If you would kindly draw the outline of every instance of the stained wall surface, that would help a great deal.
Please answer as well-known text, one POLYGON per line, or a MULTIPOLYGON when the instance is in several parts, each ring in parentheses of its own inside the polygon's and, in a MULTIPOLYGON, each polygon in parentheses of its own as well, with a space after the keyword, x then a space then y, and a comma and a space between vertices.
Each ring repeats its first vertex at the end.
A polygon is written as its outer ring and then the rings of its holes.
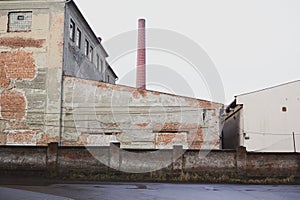
POLYGON ((13 1, 0 1, 0 144, 15 145, 46 145, 51 142, 57 142, 58 138, 59 126, 60 100, 61 89, 62 48, 64 20, 64 3, 55 1, 42 1, 17 3, 13 1))
POLYGON ((101 43, 101 39, 97 36, 95 34, 86 21, 83 17, 81 13, 73 2, 71 2, 66 4, 65 19, 65 26, 64 30, 65 34, 64 41, 64 62, 63 71, 64 75, 82 78, 91 80, 100 81, 106 82, 114 84, 117 78, 114 72, 109 65, 106 60, 108 54, 105 50, 101 43))
POLYGON ((140 150, 132 149, 124 151, 117 148, 113 145, 105 147, 93 147, 89 148, 81 147, 60 147, 56 144, 51 144, 47 147, 22 147, 0 146, 0 175, 13 174, 15 178, 17 173, 19 176, 42 177, 56 175, 57 179, 61 177, 80 180, 123 181, 135 180, 144 181, 193 181, 197 182, 234 183, 266 183, 270 184, 287 183, 299 183, 300 169, 299 154, 295 153, 256 153, 246 152, 244 147, 229 151, 221 150, 204 151, 202 150, 187 150, 183 152, 182 146, 178 146, 173 149, 155 151, 151 150, 140 150), (150 154, 154 152, 161 152, 156 157, 150 154), (144 160, 136 159, 143 156, 144 160), (175 152, 181 150, 180 155, 175 152), (137 173, 142 170, 144 173, 137 173), (132 173, 124 173, 128 171, 132 173))
POLYGON ((64 93, 62 135, 62 144, 71 146, 76 145, 99 146, 108 146, 112 142, 119 142, 121 148, 154 149, 171 148, 175 145, 183 145, 183 149, 219 149, 220 141, 220 113, 222 109, 222 104, 213 103, 206 101, 146 90, 141 90, 129 87, 98 82, 69 77, 64 77, 64 93))
POLYGON ((94 58, 88 57, 82 59, 90 64, 85 66, 76 61, 78 55, 70 50, 76 48, 76 32, 74 42, 70 42, 69 22, 73 19, 75 26, 75 32, 80 27, 82 32, 81 51, 84 46, 84 38, 86 33, 91 45, 96 45, 99 41, 91 31, 77 9, 74 3, 66 5, 66 1, 46 0, 38 0, 33 2, 26 0, 21 3, 17 1, 6 1, 0 0, 0 126, 0 145, 16 145, 45 146, 52 142, 57 142, 61 145, 70 146, 107 146, 112 142, 120 143, 121 148, 154 149, 171 148, 175 145, 182 145, 184 149, 219 149, 220 119, 221 104, 173 95, 104 83, 99 81, 114 83, 114 79, 106 78, 106 75, 115 76, 110 67, 101 79, 101 73, 94 73, 97 66, 97 51, 102 58, 103 66, 99 65, 98 72, 108 65, 103 57, 107 56, 104 49, 94 49, 94 58), (66 65, 75 70, 78 64, 87 72, 89 68, 94 69, 82 77, 66 69, 66 65), (72 77, 62 75, 69 72, 72 77), (90 73, 98 77, 88 77, 90 73), (67 62, 71 60, 76 62, 67 62))

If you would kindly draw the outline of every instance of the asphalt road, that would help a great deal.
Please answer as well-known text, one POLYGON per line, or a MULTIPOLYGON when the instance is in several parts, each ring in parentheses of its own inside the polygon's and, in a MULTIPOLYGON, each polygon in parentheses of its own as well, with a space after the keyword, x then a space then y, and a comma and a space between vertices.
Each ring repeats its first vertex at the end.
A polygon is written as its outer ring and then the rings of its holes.
POLYGON ((106 200, 133 200, 131 199, 140 200, 198 200, 202 199, 227 200, 237 199, 250 200, 300 200, 300 185, 242 185, 190 184, 172 184, 150 183, 94 183, 92 184, 54 184, 46 186, 4 186, 0 187, 0 199, 10 200, 21 199, 25 200, 46 199, 63 200, 67 199, 106 200))

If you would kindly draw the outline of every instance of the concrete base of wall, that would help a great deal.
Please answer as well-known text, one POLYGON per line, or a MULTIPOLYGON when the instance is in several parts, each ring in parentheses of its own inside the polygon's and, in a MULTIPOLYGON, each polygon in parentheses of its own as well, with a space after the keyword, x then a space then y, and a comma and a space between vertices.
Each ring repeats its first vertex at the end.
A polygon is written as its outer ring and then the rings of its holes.
POLYGON ((296 153, 256 153, 246 152, 245 148, 241 147, 233 151, 224 151, 218 150, 206 151, 192 150, 184 151, 181 146, 176 146, 171 150, 159 151, 159 162, 153 156, 152 163, 162 163, 167 160, 169 164, 155 171, 150 172, 138 171, 144 173, 134 173, 133 169, 140 169, 143 167, 149 167, 149 163, 141 163, 137 157, 132 157, 131 153, 143 153, 148 152, 144 150, 130 150, 124 151, 114 144, 109 147, 95 147, 91 150, 83 147, 59 147, 55 142, 45 147, 18 147, 0 146, 0 177, 9 177, 13 178, 25 177, 32 179, 40 178, 58 180, 102 181, 136 181, 182 182, 213 183, 242 183, 265 184, 284 184, 299 183, 300 171, 300 154, 296 153), (96 157, 93 151, 101 152, 96 157), (132 170, 131 173, 124 172, 124 169, 128 171, 132 170))

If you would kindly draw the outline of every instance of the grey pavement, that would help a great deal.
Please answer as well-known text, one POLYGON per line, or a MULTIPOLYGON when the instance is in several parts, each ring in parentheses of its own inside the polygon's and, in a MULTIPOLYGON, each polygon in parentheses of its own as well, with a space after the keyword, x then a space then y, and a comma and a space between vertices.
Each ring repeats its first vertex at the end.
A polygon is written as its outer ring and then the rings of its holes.
POLYGON ((196 200, 200 199, 229 200, 235 199, 252 200, 264 199, 265 200, 300 200, 300 185, 240 185, 196 184, 173 184, 151 183, 94 183, 92 184, 54 184, 47 186, 9 186, 19 190, 0 188, 0 194, 3 199, 69 199, 85 199, 92 200, 96 199, 107 200, 129 200, 133 199, 140 200, 196 200))

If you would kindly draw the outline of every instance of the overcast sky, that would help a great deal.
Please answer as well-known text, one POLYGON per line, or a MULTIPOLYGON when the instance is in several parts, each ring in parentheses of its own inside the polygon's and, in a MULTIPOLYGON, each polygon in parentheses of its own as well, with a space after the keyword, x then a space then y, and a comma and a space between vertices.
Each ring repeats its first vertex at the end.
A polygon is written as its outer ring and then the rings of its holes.
MULTIPOLYGON (((97 35, 101 36, 104 43, 125 32, 137 29, 137 18, 145 18, 147 22, 147 27, 171 30, 187 37, 199 45, 207 54, 213 62, 220 75, 224 88, 225 95, 224 104, 232 101, 235 95, 287 82, 300 79, 300 0, 294 0, 180 0, 150 0, 146 1, 138 0, 111 0, 105 1, 97 0, 74 0, 97 35)), ((180 69, 189 71, 189 67, 178 57, 164 52, 149 50, 147 54, 147 65, 155 65, 153 72, 161 65, 167 69, 174 68, 181 78, 175 80, 168 86, 166 82, 159 86, 152 84, 147 88, 151 89, 177 93, 183 95, 206 99, 210 99, 208 91, 204 91, 202 84, 203 80, 192 77, 193 72, 184 74, 180 69), (179 80, 184 81, 191 87, 192 91, 185 89, 179 80)), ((109 60, 113 69, 120 78, 119 84, 134 86, 134 80, 128 74, 134 75, 135 57, 135 51, 117 60, 109 60)), ((149 73, 146 78, 150 81, 154 73, 149 73)), ((165 70, 164 76, 170 78, 170 74, 165 70)), ((164 70, 158 72, 164 73, 164 70)), ((164 77, 160 75, 161 80, 164 77)))

